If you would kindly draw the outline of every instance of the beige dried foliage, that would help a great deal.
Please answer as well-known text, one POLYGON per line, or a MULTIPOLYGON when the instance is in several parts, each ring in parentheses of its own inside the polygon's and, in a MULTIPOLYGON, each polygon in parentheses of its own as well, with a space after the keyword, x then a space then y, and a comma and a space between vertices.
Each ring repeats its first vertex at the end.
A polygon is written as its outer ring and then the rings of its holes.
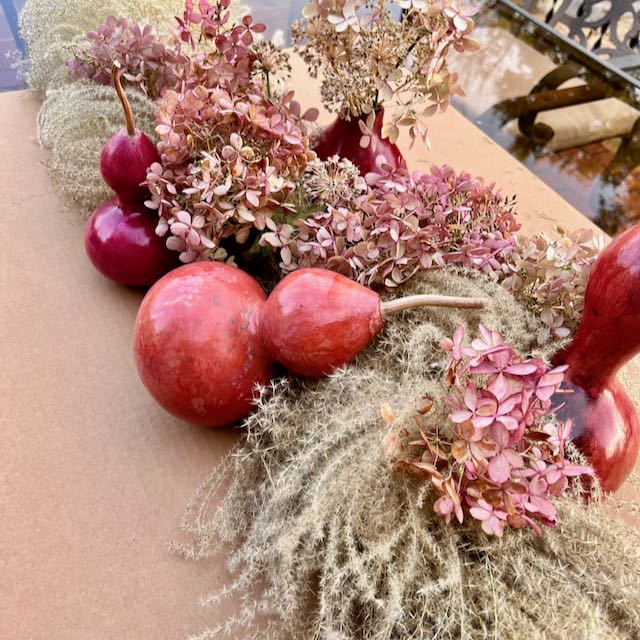
MULTIPOLYGON (((85 81, 63 85, 56 89, 50 89, 42 105, 39 116, 39 138, 42 144, 50 149, 49 167, 53 180, 62 196, 80 210, 83 215, 89 216, 100 203, 114 195, 102 179, 99 169, 99 157, 105 142, 123 126, 123 114, 121 106, 111 87, 101 86, 85 81)), ((138 91, 128 90, 128 94, 136 119, 137 127, 144 131, 154 133, 154 103, 138 91)))
POLYGON ((483 311, 424 310, 407 312, 389 322, 381 337, 351 365, 322 380, 279 379, 262 395, 257 412, 246 421, 247 439, 207 478, 191 503, 182 523, 190 542, 177 548, 189 558, 204 558, 226 552, 236 583, 205 600, 211 606, 239 611, 224 627, 209 629, 197 637, 288 638, 335 640, 518 639, 623 640, 640 634, 640 560, 637 536, 605 515, 600 504, 565 498, 558 502, 560 529, 547 531, 541 540, 529 531, 507 532, 503 539, 487 538, 477 526, 445 526, 432 509, 433 497, 425 483, 408 474, 391 470, 381 451, 388 426, 381 417, 381 404, 390 404, 402 425, 426 395, 441 396, 445 390, 437 372, 443 361, 438 340, 453 333, 458 324, 466 324, 466 335, 475 334, 479 321, 499 331, 522 352, 549 358, 554 348, 532 348, 539 325, 505 290, 476 274, 459 275, 443 269, 418 276, 401 293, 424 291, 457 295, 485 294, 491 304, 483 311))

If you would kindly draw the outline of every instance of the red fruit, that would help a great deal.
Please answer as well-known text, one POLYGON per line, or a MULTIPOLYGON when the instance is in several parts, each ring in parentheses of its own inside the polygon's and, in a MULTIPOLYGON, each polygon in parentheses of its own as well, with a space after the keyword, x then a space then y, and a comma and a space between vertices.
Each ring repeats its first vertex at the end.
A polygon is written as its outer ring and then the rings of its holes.
POLYGON ((260 331, 264 345, 274 359, 298 375, 315 377, 327 374, 355 358, 383 328, 386 314, 422 306, 452 306, 468 308, 484 307, 485 300, 423 295, 383 303, 377 293, 337 273, 321 269, 301 269, 290 274, 279 283, 270 296, 263 310, 260 331))
POLYGON ((635 465, 640 447, 640 426, 634 405, 616 380, 617 371, 640 351, 640 225, 636 225, 613 241, 603 252, 594 266, 587 285, 583 317, 572 343, 556 360, 556 364, 568 364, 567 380, 574 393, 557 397, 555 401, 567 403, 558 413, 560 419, 574 419, 573 441, 587 458, 598 476, 605 491, 615 491, 620 487, 635 465))
POLYGON ((166 273, 178 265, 177 254, 167 249, 164 240, 155 234, 156 223, 153 213, 141 206, 136 209, 122 209, 117 200, 113 199, 100 205, 89 220, 85 233, 85 245, 88 256, 95 268, 106 277, 120 284, 132 286, 150 286, 166 273))
POLYGON ((148 169, 153 163, 160 162, 160 157, 155 145, 146 134, 135 128, 133 114, 129 103, 123 90, 120 78, 121 72, 114 66, 113 81, 125 113, 126 127, 117 132, 105 145, 100 156, 100 169, 104 180, 117 195, 121 203, 128 205, 143 203, 148 196, 148 190, 140 184, 146 181, 148 169))
POLYGON ((203 262, 184 266, 170 273, 152 287, 143 301, 135 325, 134 352, 139 373, 145 386, 162 407, 177 417, 196 424, 215 427, 236 423, 252 411, 256 384, 267 384, 272 376, 272 363, 257 334, 260 315, 266 300, 265 294, 256 281, 239 269, 220 263, 203 262))
POLYGON ((363 149, 359 142, 363 135, 359 125, 359 121, 366 121, 366 116, 358 118, 353 118, 349 121, 339 118, 322 132, 314 149, 320 159, 324 160, 334 155, 338 155, 351 161, 359 168, 362 175, 372 172, 380 172, 376 162, 378 156, 383 156, 385 163, 393 168, 406 168, 406 163, 398 147, 387 139, 382 138, 382 130, 384 115, 384 108, 376 112, 376 116, 373 128, 373 139, 369 147, 363 149))

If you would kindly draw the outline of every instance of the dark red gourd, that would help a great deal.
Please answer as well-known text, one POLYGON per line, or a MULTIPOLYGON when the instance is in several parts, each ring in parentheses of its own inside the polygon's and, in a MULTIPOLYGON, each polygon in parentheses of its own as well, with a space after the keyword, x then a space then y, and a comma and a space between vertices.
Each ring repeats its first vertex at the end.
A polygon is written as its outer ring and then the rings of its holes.
POLYGON ((225 264, 214 262, 202 262, 181 267, 166 275, 151 288, 140 307, 135 325, 134 352, 139 374, 147 389, 162 407, 175 416, 195 424, 214 427, 228 425, 240 420, 251 412, 257 384, 267 384, 273 375, 273 364, 258 335, 259 318, 267 297, 256 281, 243 271, 225 264))
POLYGON ((88 257, 96 269, 105 276, 119 284, 131 286, 147 286, 154 283, 166 273, 178 265, 177 254, 167 250, 164 239, 159 237, 155 232, 157 222, 141 204, 136 208, 123 209, 115 198, 102 204, 93 214, 86 228, 85 237, 85 246, 88 257))
POLYGON ((322 269, 301 269, 285 277, 276 287, 269 297, 262 313, 260 332, 264 345, 273 358, 291 371, 301 376, 316 377, 326 374, 354 359, 373 339, 382 330, 387 314, 421 306, 445 306, 467 308, 481 308, 485 303, 483 299, 425 295, 413 296, 384 303, 376 292, 334 272, 322 269))
POLYGON ((603 252, 594 266, 587 285, 583 317, 571 345, 556 358, 556 364, 569 364, 566 387, 574 392, 555 399, 566 403, 559 413, 561 419, 574 419, 573 440, 588 459, 595 471, 605 491, 615 491, 620 487, 635 465, 640 447, 640 428, 637 414, 632 402, 616 379, 617 371, 640 351, 640 225, 636 225, 613 241, 603 252))
POLYGON ((142 185, 146 180, 149 168, 153 163, 160 162, 160 157, 155 144, 145 133, 136 128, 133 113, 129 102, 124 92, 121 81, 121 72, 114 66, 113 81, 124 111, 126 127, 121 129, 105 144, 100 157, 100 169, 104 180, 116 194, 120 204, 138 206, 148 199, 148 189, 142 185))
POLYGON ((115 192, 115 197, 99 206, 90 219, 85 231, 85 246, 88 257, 96 269, 106 277, 120 284, 132 286, 150 286, 166 273, 178 265, 177 253, 169 250, 164 241, 156 235, 155 230, 158 221, 157 214, 145 207, 144 201, 149 198, 149 191, 141 185, 146 179, 148 166, 160 160, 155 144, 143 133, 135 127, 132 111, 122 87, 119 70, 114 67, 113 81, 124 111, 127 126, 114 135, 104 146, 100 160, 100 169, 105 181, 115 192))
POLYGON ((315 150, 319 158, 323 160, 335 155, 348 159, 358 167, 363 176, 370 172, 380 172, 377 163, 378 156, 382 156, 384 163, 395 169, 407 167, 405 160, 397 146, 389 140, 382 137, 382 129, 385 110, 381 108, 376 114, 372 134, 371 145, 364 149, 360 144, 363 135, 358 121, 366 121, 366 116, 346 120, 339 117, 320 134, 315 150))

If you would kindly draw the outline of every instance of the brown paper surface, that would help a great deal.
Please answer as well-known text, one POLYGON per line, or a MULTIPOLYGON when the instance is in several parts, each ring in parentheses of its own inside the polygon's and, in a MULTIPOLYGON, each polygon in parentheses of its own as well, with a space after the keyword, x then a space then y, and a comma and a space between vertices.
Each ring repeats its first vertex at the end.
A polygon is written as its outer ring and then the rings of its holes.
MULTIPOLYGON (((202 629, 228 613, 202 610, 197 598, 222 584, 225 568, 212 562, 188 563, 168 551, 166 543, 177 535, 178 515, 202 478, 238 436, 233 430, 208 430, 184 424, 163 412, 146 393, 136 374, 131 350, 133 322, 143 293, 113 285, 93 270, 86 257, 83 240, 84 222, 78 212, 64 206, 55 193, 46 169, 47 154, 36 142, 37 101, 29 91, 0 95, 0 222, 3 244, 0 254, 0 576, 0 637, 15 640, 160 639, 185 637, 202 629)), ((590 223, 453 109, 432 121, 432 153, 419 145, 406 153, 411 168, 427 169, 432 163, 446 163, 496 181, 507 194, 517 193, 525 231, 550 230, 559 222, 570 228, 590 223)), ((303 106, 318 105, 317 87, 296 64, 295 81, 303 106)))

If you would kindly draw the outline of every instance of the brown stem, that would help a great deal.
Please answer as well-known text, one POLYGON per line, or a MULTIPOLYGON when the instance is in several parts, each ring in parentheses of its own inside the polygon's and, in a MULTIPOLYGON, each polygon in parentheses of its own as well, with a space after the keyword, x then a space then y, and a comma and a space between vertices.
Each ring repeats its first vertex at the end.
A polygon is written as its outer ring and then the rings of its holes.
POLYGON ((136 132, 134 117, 130 103, 127 98, 122 85, 121 76, 123 72, 119 64, 115 63, 112 70, 112 76, 114 85, 122 105, 124 111, 127 131, 129 137, 134 137, 136 132))
POLYGON ((380 305, 382 317, 386 318, 388 315, 410 309, 428 306, 469 309, 482 309, 487 305, 488 301, 482 298, 472 298, 422 294, 402 298, 384 302, 380 305))

